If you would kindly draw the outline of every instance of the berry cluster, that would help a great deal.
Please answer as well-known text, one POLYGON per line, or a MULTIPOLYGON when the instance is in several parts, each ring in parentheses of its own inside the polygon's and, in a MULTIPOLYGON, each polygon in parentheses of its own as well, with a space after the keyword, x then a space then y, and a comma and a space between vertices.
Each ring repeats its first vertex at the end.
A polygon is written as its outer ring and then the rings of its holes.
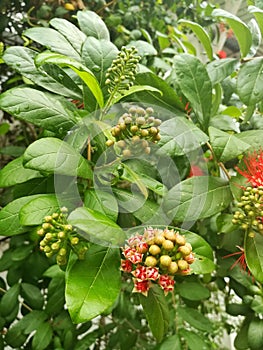
POLYGON ((67 223, 67 208, 61 208, 59 213, 53 213, 52 215, 44 217, 44 222, 41 227, 36 233, 41 237, 43 237, 40 243, 40 248, 46 255, 49 258, 56 254, 56 258, 57 264, 61 266, 66 265, 71 248, 77 254, 79 259, 84 259, 85 254, 88 249, 84 241, 81 240, 77 235, 75 230, 71 225, 67 223))
POLYGON ((237 205, 240 209, 235 212, 232 221, 233 224, 237 224, 241 226, 244 230, 248 231, 250 236, 254 237, 256 231, 263 235, 263 185, 258 187, 247 187, 244 192, 240 202, 237 203, 237 205))
POLYGON ((111 128, 111 133, 115 140, 107 140, 106 145, 111 146, 115 144, 120 151, 123 156, 126 157, 136 156, 142 153, 149 154, 151 151, 150 145, 159 141, 160 140, 159 127, 161 123, 161 120, 156 118, 153 116, 154 110, 150 107, 145 109, 141 107, 132 106, 128 111, 128 113, 124 113, 119 119, 117 125, 111 128))
POLYGON ((132 86, 135 79, 137 65, 139 62, 141 57, 137 55, 137 49, 134 47, 127 48, 123 46, 118 54, 117 58, 113 60, 111 67, 107 71, 105 84, 108 85, 108 91, 111 95, 116 93, 120 93, 124 90, 128 90, 132 86))
POLYGON ((185 237, 172 229, 157 229, 149 227, 145 230, 143 235, 136 234, 132 236, 127 240, 127 244, 122 249, 125 259, 121 261, 121 270, 133 275, 134 288, 132 292, 139 292, 146 296, 152 283, 157 283, 163 290, 165 294, 174 289, 174 275, 187 275, 191 273, 190 266, 195 260, 191 244, 186 241, 185 237))

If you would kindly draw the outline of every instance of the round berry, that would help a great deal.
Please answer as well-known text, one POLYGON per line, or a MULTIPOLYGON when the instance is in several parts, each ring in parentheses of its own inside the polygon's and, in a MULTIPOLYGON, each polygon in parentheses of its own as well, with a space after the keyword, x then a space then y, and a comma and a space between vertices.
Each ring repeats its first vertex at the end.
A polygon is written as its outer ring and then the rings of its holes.
POLYGON ((164 242, 162 244, 163 248, 168 251, 171 251, 174 247, 174 245, 172 241, 168 240, 164 240, 164 242))
POLYGON ((162 267, 167 267, 171 264, 172 260, 170 256, 168 255, 162 255, 160 258, 160 263, 162 267))
POLYGON ((157 259, 153 256, 148 256, 145 260, 145 265, 149 267, 155 267, 157 264, 157 259))
POLYGON ((174 274, 178 271, 178 264, 174 261, 172 261, 168 268, 168 272, 173 275, 174 274))
POLYGON ((149 250, 150 254, 155 255, 156 255, 160 254, 161 250, 159 246, 155 244, 154 244, 150 246, 149 250))
POLYGON ((189 267, 189 265, 187 261, 183 260, 179 260, 177 261, 178 267, 180 270, 187 270, 189 267))

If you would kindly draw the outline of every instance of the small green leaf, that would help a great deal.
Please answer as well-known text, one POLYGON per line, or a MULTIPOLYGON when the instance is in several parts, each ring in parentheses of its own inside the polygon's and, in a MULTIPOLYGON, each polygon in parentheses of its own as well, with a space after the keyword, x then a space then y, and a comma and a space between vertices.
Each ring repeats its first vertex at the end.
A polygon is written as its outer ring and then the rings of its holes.
POLYGON ((33 337, 32 346, 32 350, 42 350, 46 349, 51 342, 52 340, 53 334, 53 330, 50 323, 48 322, 44 322, 46 323, 41 323, 37 329, 36 332, 33 337))
POLYGON ((263 141, 262 134, 262 130, 247 130, 249 131, 244 131, 235 135, 238 139, 244 142, 245 142, 251 146, 251 149, 259 149, 263 147, 263 141))
POLYGON ((195 260, 193 264, 191 264, 191 272, 194 274, 200 275, 201 274, 208 274, 213 272, 214 270, 215 272, 216 267, 215 263, 210 259, 206 257, 196 254, 195 255, 195 260))
POLYGON ((109 41, 110 39, 109 31, 108 31, 107 27, 100 17, 99 15, 92 11, 84 10, 86 11, 78 11, 77 13, 77 17, 80 28, 88 37, 90 36, 99 39, 99 40, 104 39, 109 41))
POLYGON ((246 350, 249 348, 248 339, 248 328, 250 323, 249 323, 247 319, 245 319, 241 326, 240 330, 238 332, 236 337, 234 341, 234 345, 237 350, 246 350))
POLYGON ((50 215, 57 211, 59 209, 59 205, 57 200, 56 195, 50 194, 46 194, 48 195, 42 195, 30 201, 21 208, 19 215, 19 217, 21 225, 28 226, 40 225, 42 223, 45 216, 50 215))
POLYGON ((253 317, 255 318, 250 322, 248 329, 248 344, 251 348, 252 349, 261 349, 263 346, 263 320, 257 317, 253 317))
POLYGON ((239 73, 237 77, 237 92, 242 102, 249 106, 254 105, 262 101, 263 97, 262 85, 263 83, 263 57, 256 57, 251 61, 244 63, 241 67, 239 73))
POLYGON ((28 168, 49 173, 53 173, 71 176, 79 176, 87 179, 92 177, 92 172, 91 167, 87 160, 83 157, 71 146, 65 142, 57 138, 47 137, 38 140, 32 143, 26 150, 24 156, 24 166, 28 168))
POLYGON ((138 187, 141 192, 144 196, 146 198, 148 197, 148 193, 147 189, 140 176, 130 168, 127 164, 123 163, 124 171, 124 178, 128 179, 129 177, 129 181, 132 183, 135 183, 138 187))
POLYGON ((18 305, 18 298, 20 289, 20 285, 18 284, 14 284, 13 286, 8 289, 1 299, 0 304, 0 315, 4 317, 9 315, 18 305))
POLYGON ((108 247, 103 247, 96 245, 92 245, 86 254, 86 259, 81 261, 79 260, 71 261, 66 274, 66 301, 69 312, 74 323, 86 322, 99 315, 112 306, 118 296, 120 288, 120 256, 119 249, 115 249, 108 247))
POLYGON ((208 126, 210 117, 212 102, 212 84, 208 74, 206 68, 199 59, 191 55, 187 54, 181 54, 174 57, 174 70, 176 74, 178 84, 182 92, 187 99, 190 103, 192 108, 197 114, 198 119, 202 126, 205 131, 208 126))
POLYGON ((209 131, 210 141, 214 152, 218 160, 225 162, 237 157, 242 154, 250 148, 249 144, 238 139, 235 135, 227 133, 218 129, 213 127, 209 127, 209 131))
POLYGON ((157 55, 157 52, 153 45, 145 41, 141 40, 136 40, 138 41, 133 41, 129 42, 128 48, 129 47, 134 47, 138 50, 138 54, 142 57, 147 56, 153 56, 157 55))
POLYGON ((186 307, 178 307, 178 312, 181 318, 195 328, 199 330, 211 333, 213 330, 213 325, 210 320, 201 313, 198 311, 192 308, 186 307))
POLYGON ((162 96, 162 92, 154 87, 147 85, 133 85, 135 86, 131 86, 128 90, 122 91, 122 93, 116 95, 112 101, 111 105, 118 103, 120 100, 126 97, 139 92, 141 91, 146 92, 144 91, 149 91, 158 93, 162 96))
POLYGON ((26 341, 28 336, 23 333, 23 329, 21 326, 21 321, 12 325, 8 330, 5 336, 5 343, 9 345, 13 348, 19 348, 19 349, 23 346, 26 341))
POLYGON ((43 295, 38 287, 34 285, 27 283, 21 283, 21 295, 27 305, 28 305, 33 309, 42 309, 44 302, 44 295, 43 295))
POLYGON ((103 95, 99 84, 96 78, 92 72, 86 66, 71 58, 56 53, 48 52, 43 52, 36 57, 35 62, 37 66, 45 64, 54 64, 63 67, 67 67, 71 68, 74 72, 78 74, 78 75, 89 88, 93 94, 97 101, 100 107, 103 107, 104 105, 103 95))
POLYGON ((202 337, 198 335, 194 332, 184 329, 180 329, 180 334, 186 341, 190 350, 211 350, 211 347, 207 345, 204 339, 205 339, 207 337, 202 338, 202 337))
POLYGON ((233 58, 224 58, 226 59, 215 60, 207 64, 207 71, 211 81, 213 85, 215 85, 219 83, 232 74, 238 62, 238 60, 233 58))
POLYGON ((252 276, 261 283, 263 283, 263 236, 256 232, 254 237, 250 237, 249 234, 246 234, 245 239, 245 246, 244 246, 246 261, 248 267, 251 272, 252 276))
POLYGON ((42 176, 40 172, 33 170, 24 168, 23 163, 23 157, 18 157, 20 158, 14 159, 15 160, 9 162, 4 168, 0 170, 0 187, 7 187, 16 185, 27 181, 31 179, 37 178, 41 178, 42 176))
POLYGON ((171 156, 180 156, 201 148, 201 145, 205 144, 208 140, 208 136, 197 127, 191 122, 185 118, 180 117, 176 117, 163 122, 160 127, 160 131, 161 139, 158 144, 160 148, 159 152, 167 154, 171 156))
POLYGON ((249 29, 246 24, 242 21, 236 16, 222 9, 216 9, 212 11, 212 16, 224 18, 231 28, 232 28, 236 38, 239 44, 242 57, 245 57, 248 53, 252 44, 252 36, 249 29))
POLYGON ((260 28, 262 36, 263 36, 263 10, 258 7, 254 6, 249 6, 248 8, 248 12, 254 14, 255 17, 260 28))
POLYGON ((121 228, 114 222, 106 216, 97 211, 88 208, 82 207, 83 208, 78 208, 71 212, 68 218, 68 222, 83 232, 79 232, 85 237, 88 238, 94 242, 98 242, 103 243, 107 245, 115 245, 119 246, 122 245, 125 239, 125 234, 121 228))
POLYGON ((210 291, 198 282, 183 282, 179 284, 176 287, 181 297, 185 298, 189 300, 199 300, 206 299, 210 297, 210 291))
POLYGON ((157 349, 158 350, 181 350, 181 345, 180 338, 178 334, 176 334, 171 336, 170 336, 161 343, 157 349))
POLYGON ((170 190, 164 200, 163 207, 168 217, 173 218, 177 221, 181 222, 184 221, 194 221, 201 218, 206 218, 224 210, 230 204, 232 197, 229 185, 226 181, 220 178, 205 176, 195 177, 187 179, 176 185, 170 190))
POLYGON ((188 27, 193 31, 204 47, 208 57, 211 62, 213 59, 213 51, 210 39, 208 34, 204 28, 197 23, 187 20, 182 19, 178 21, 178 24, 188 27))
POLYGON ((169 316, 169 309, 168 304, 163 292, 159 286, 153 285, 149 290, 147 298, 143 295, 139 295, 141 304, 142 304, 144 312, 150 328, 154 337, 156 338, 157 342, 161 342, 166 333, 168 329, 169 321, 170 317, 169 316))
POLYGON ((103 214, 108 217, 112 220, 116 222, 117 221, 118 211, 118 204, 116 198, 110 193, 105 191, 99 190, 88 189, 85 193, 84 202, 86 208, 92 209, 103 214))

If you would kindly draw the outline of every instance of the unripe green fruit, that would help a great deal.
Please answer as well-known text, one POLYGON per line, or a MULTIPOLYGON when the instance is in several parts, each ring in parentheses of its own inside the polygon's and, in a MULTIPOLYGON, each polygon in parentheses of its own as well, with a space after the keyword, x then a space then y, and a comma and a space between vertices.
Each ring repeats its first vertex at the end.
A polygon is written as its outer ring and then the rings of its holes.
POLYGON ((176 240, 175 240, 178 245, 184 245, 186 244, 186 240, 185 237, 179 234, 176 235, 176 240))
POLYGON ((66 237, 66 235, 64 231, 60 231, 59 233, 58 231, 57 237, 60 239, 65 239, 66 237))
POLYGON ((149 250, 150 254, 155 255, 156 255, 160 254, 161 250, 159 246, 155 244, 154 244, 150 246, 149 250))
POLYGON ((145 265, 149 267, 155 267, 157 264, 157 259, 153 256, 148 256, 145 260, 145 265))
POLYGON ((170 256, 168 255, 162 255, 160 258, 160 265, 163 267, 167 267, 171 264, 172 260, 170 256))
POLYGON ((155 119, 154 122, 154 126, 160 126, 162 122, 160 119, 155 119))
POLYGON ((141 116, 141 117, 136 118, 136 122, 138 125, 142 125, 145 124, 145 118, 141 116))
POLYGON ((164 240, 164 243, 163 241, 162 245, 165 250, 169 251, 173 250, 174 246, 173 242, 169 240, 164 240))
POLYGON ((73 229, 72 225, 68 224, 69 225, 64 225, 64 229, 67 231, 72 231, 73 229))
POLYGON ((125 123, 120 123, 119 126, 120 124, 120 128, 122 131, 126 129, 126 127, 127 127, 125 123))
POLYGON ((53 236, 53 234, 51 233, 46 233, 45 238, 44 239, 48 241, 52 240, 53 236))
POLYGON ((188 265, 187 261, 183 260, 178 260, 177 263, 180 270, 187 270, 189 267, 189 263, 188 265))
POLYGON ((178 249, 178 251, 182 253, 183 256, 186 256, 190 254, 191 252, 191 251, 188 247, 184 245, 185 246, 180 246, 178 249))
POLYGON ((168 230, 164 230, 164 234, 165 238, 173 242, 175 242, 176 238, 176 235, 174 231, 168 230))
POLYGON ((67 254, 67 250, 64 248, 60 248, 59 252, 57 253, 61 256, 65 256, 67 254))
POLYGON ((168 268, 168 272, 173 275, 178 271, 178 264, 174 261, 172 261, 168 268))
POLYGON ((163 234, 163 232, 158 234, 157 234, 154 239, 154 243, 156 243, 158 245, 162 245, 162 244, 165 240, 165 238, 163 234))
POLYGON ((73 245, 77 245, 79 242, 79 238, 77 237, 72 237, 71 240, 71 244, 73 245))
POLYGON ((158 133, 158 129, 155 127, 151 127, 149 131, 151 134, 156 135, 158 133))
POLYGON ((52 222, 52 216, 47 216, 44 218, 45 222, 50 223, 48 222, 52 222))
POLYGON ((135 144, 139 142, 140 141, 140 137, 137 135, 135 136, 133 136, 132 139, 132 143, 135 144))
POLYGON ((110 147, 111 146, 115 143, 114 142, 113 140, 107 140, 106 142, 106 146, 110 147))
POLYGON ((117 142, 117 146, 119 146, 121 148, 125 148, 126 146, 126 142, 124 140, 120 140, 117 142))
POLYGON ((51 224, 47 223, 43 223, 42 226, 43 230, 46 230, 44 231, 51 229, 53 226, 51 224))
POLYGON ((134 135, 138 130, 138 126, 137 125, 133 125, 134 126, 131 126, 130 130, 134 135))
POLYGON ((153 108, 149 107, 146 108, 146 113, 150 115, 154 113, 154 112, 153 108))
POLYGON ((54 254, 52 250, 51 252, 49 252, 45 253, 47 258, 51 258, 54 254))
POLYGON ((132 154, 130 150, 129 149, 125 149, 125 151, 124 149, 122 153, 124 157, 130 157, 132 154))
POLYGON ((57 243, 53 243, 51 246, 51 249, 54 251, 58 250, 60 248, 60 244, 56 242, 57 243))
POLYGON ((143 137, 147 137, 149 134, 148 130, 144 129, 142 129, 141 132, 141 136, 143 137))
POLYGON ((161 138, 160 134, 156 134, 155 137, 155 138, 156 141, 160 141, 161 139, 161 138))
POLYGON ((124 119, 125 124, 130 124, 132 122, 132 118, 129 116, 124 119))
POLYGON ((51 250, 50 246, 47 246, 47 244, 44 248, 44 252, 47 253, 51 252, 51 250))

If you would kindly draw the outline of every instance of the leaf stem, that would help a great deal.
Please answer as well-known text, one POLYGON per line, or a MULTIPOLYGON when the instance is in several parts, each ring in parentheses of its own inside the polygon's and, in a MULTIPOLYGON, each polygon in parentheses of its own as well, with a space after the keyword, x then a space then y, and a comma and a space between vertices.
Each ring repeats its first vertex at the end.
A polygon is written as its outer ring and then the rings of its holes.
POLYGON ((210 143, 208 142, 206 143, 208 147, 212 154, 213 158, 217 164, 222 170, 226 176, 229 181, 231 178, 230 174, 229 173, 222 162, 217 161, 217 159, 214 152, 212 147, 210 143))

